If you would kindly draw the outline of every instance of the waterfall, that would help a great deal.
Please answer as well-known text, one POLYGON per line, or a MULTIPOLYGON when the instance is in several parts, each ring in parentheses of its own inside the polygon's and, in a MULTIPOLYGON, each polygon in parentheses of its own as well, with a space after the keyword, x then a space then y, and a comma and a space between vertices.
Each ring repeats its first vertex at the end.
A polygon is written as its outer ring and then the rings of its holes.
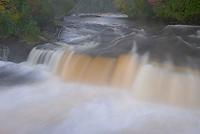
MULTIPOLYGON (((200 111, 199 107, 200 101, 200 62, 199 58, 200 38, 200 26, 180 25, 166 25, 161 22, 147 20, 143 21, 139 20, 132 20, 124 16, 116 14, 95 14, 98 16, 87 14, 65 16, 63 21, 59 23, 63 26, 63 30, 59 33, 60 40, 56 42, 56 46, 49 43, 40 45, 32 49, 26 62, 16 63, 0 60, 0 134, 199 134, 200 130, 200 111)), ((9 59, 10 57, 1 53, 0 58, 9 59)), ((5 48, 2 52, 7 52, 5 48)))
POLYGON ((185 67, 180 67, 172 65, 169 61, 163 64, 156 62, 150 61, 147 54, 143 56, 139 56, 133 52, 126 54, 121 55, 117 58, 103 57, 92 57, 88 55, 80 54, 76 53, 72 46, 67 46, 67 49, 63 50, 45 50, 34 48, 29 55, 28 62, 30 65, 43 64, 54 74, 60 77, 61 80, 68 83, 83 83, 92 85, 103 86, 108 86, 122 89, 127 90, 131 93, 133 97, 141 100, 157 102, 164 102, 171 105, 176 105, 186 107, 195 108, 199 108, 200 99, 199 96, 200 91, 198 89, 200 86, 200 76, 198 71, 195 71, 185 67))

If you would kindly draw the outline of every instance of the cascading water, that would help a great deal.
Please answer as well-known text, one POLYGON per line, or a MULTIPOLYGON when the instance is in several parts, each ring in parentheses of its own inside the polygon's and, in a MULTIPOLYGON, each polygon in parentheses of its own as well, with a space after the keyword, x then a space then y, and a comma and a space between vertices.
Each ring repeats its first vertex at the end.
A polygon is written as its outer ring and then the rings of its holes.
POLYGON ((0 61, 0 133, 5 134, 61 134, 65 133, 74 134, 134 134, 198 134, 200 131, 200 114, 199 110, 200 98, 200 75, 199 71, 200 67, 199 54, 200 39, 199 32, 200 27, 196 26, 172 25, 165 26, 163 23, 151 22, 145 24, 139 21, 132 21, 124 16, 109 15, 102 15, 102 17, 85 17, 83 13, 81 16, 71 16, 65 17, 65 21, 61 22, 65 28, 60 36, 59 46, 54 46, 48 43, 37 47, 32 50, 26 63, 18 64, 0 61))

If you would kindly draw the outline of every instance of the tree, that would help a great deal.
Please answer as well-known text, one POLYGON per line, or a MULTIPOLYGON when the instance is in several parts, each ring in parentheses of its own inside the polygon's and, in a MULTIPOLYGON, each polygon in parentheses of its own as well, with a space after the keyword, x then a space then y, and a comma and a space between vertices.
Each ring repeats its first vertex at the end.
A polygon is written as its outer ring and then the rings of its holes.
POLYGON ((0 14, 1 14, 5 13, 8 8, 10 7, 10 2, 11 4, 12 0, 1 0, 0 3, 0 14))
POLYGON ((130 17, 135 18, 146 18, 153 17, 154 15, 152 8, 152 5, 147 1, 149 0, 115 0, 114 3, 115 3, 117 8, 124 14, 126 14, 130 17))
POLYGON ((157 17, 161 18, 165 20, 171 20, 171 19, 175 20, 179 22, 186 23, 200 23, 200 1, 198 0, 163 0, 156 0, 153 9, 157 16, 157 17))
POLYGON ((66 12, 72 8, 73 6, 73 0, 1 0, 0 3, 0 37, 8 38, 13 37, 18 37, 23 39, 24 40, 34 40, 40 32, 40 27, 44 26, 50 21, 51 21, 53 16, 66 12))

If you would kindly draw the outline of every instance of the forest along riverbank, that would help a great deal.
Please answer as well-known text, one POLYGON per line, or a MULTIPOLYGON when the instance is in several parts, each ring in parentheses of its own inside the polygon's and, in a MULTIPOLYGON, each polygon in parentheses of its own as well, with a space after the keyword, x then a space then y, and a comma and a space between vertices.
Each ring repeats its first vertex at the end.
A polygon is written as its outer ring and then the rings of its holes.
MULTIPOLYGON (((35 47, 39 45, 41 45, 47 42, 43 39, 39 38, 33 42, 22 41, 21 38, 11 38, 3 39, 5 38, 0 38, 0 60, 5 61, 9 61, 13 62, 18 63, 26 61, 29 54, 31 50, 35 47)), ((52 40, 57 40, 57 34, 56 34, 58 29, 60 28, 55 25, 56 24, 51 23, 42 28, 43 35, 44 37, 42 38, 45 38, 49 40, 49 42, 54 41, 52 40)))
POLYGON ((63 21, 59 24, 64 27, 57 42, 58 46, 47 43, 35 47, 31 51, 27 61, 18 64, 4 61, 0 61, 0 133, 5 134, 61 134, 66 133, 75 134, 79 133, 86 134, 144 134, 148 133, 153 134, 199 134, 200 130, 200 105, 199 89, 200 85, 199 64, 199 37, 200 27, 188 25, 168 25, 155 21, 150 21, 130 20, 126 16, 107 14, 97 15, 99 17, 79 15, 65 16, 63 21))

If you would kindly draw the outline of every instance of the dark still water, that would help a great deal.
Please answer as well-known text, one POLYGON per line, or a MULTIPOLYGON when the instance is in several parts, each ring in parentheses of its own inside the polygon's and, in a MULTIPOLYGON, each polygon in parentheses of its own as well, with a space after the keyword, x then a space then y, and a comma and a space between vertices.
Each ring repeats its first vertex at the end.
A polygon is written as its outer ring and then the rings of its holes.
POLYGON ((200 67, 200 26, 180 25, 167 25, 159 21, 142 20, 135 21, 128 19, 125 15, 105 14, 80 14, 78 15, 68 16, 59 24, 63 27, 59 34, 59 41, 55 41, 60 46, 55 46, 48 43, 37 47, 32 50, 26 62, 18 64, 8 62, 0 61, 0 133, 5 134, 114 134, 199 134, 200 130, 200 75, 199 71, 200 67))

